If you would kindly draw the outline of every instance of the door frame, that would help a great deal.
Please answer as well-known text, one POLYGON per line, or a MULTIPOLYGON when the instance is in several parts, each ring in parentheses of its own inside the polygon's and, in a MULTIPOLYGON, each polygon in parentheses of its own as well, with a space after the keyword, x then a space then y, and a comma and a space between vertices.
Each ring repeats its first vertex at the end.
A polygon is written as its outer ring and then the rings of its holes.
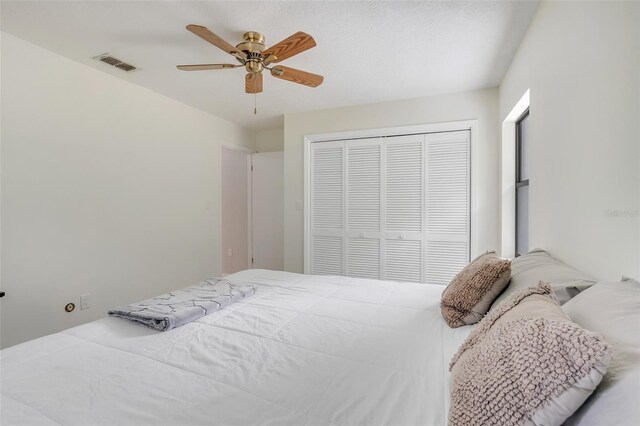
POLYGON ((248 246, 247 251, 248 255, 247 262, 249 270, 252 266, 252 180, 252 156, 255 151, 245 147, 231 144, 220 143, 218 153, 218 215, 219 219, 218 224, 218 229, 219 241, 218 248, 220 255, 218 261, 218 269, 220 276, 224 276, 223 267, 223 257, 225 254, 223 250, 222 233, 222 166, 222 153, 223 149, 246 153, 248 161, 247 174, 247 206, 248 210, 247 215, 248 219, 247 228, 247 232, 248 238, 247 242, 248 246))
POLYGON ((303 247, 304 273, 309 275, 311 262, 310 255, 311 229, 310 192, 311 177, 310 174, 311 148, 312 143, 354 139, 383 137, 470 130, 470 167, 471 171, 470 194, 470 260, 478 256, 478 220, 479 210, 477 192, 479 166, 477 152, 479 139, 478 126, 478 119, 470 120, 423 124, 419 125, 348 131, 331 133, 304 135, 304 179, 303 186, 304 190, 303 209, 304 224, 303 233, 304 238, 303 247))

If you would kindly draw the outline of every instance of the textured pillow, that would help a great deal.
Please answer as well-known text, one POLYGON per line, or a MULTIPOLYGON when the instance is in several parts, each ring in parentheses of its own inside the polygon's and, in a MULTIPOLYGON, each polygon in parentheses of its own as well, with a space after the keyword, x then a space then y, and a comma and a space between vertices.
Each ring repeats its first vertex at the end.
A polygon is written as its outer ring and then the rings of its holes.
POLYGON ((599 282, 563 305, 563 309, 573 321, 582 327, 595 332, 601 333, 613 347, 614 351, 605 381, 614 380, 626 371, 636 368, 640 368, 640 283, 631 279, 626 279, 620 282, 599 282))
POLYGON ((548 284, 541 283, 511 295, 498 308, 491 311, 472 332, 451 361, 451 401, 449 415, 449 425, 560 425, 584 402, 597 386, 605 373, 611 354, 611 348, 601 336, 583 329, 569 320, 557 303, 548 284))
POLYGON ((512 294, 527 287, 536 286, 540 281, 549 283, 554 291, 557 300, 562 305, 580 292, 596 283, 596 279, 565 264, 541 249, 534 249, 530 253, 513 259, 511 267, 512 269, 511 280, 505 291, 493 302, 492 309, 497 307, 499 303, 512 294))
POLYGON ((444 291, 442 296, 441 305, 442 315, 449 326, 453 328, 475 323, 481 320, 495 299, 504 289, 508 283, 511 272, 509 260, 498 258, 494 252, 488 252, 475 259, 460 272, 454 278, 444 291))

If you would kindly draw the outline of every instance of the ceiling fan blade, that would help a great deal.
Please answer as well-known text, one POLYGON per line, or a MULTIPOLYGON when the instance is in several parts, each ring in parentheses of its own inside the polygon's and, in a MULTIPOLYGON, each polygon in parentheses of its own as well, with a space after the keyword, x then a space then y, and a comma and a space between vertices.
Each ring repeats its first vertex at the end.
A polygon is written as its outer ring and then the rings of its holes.
POLYGON ((271 73, 274 77, 311 87, 316 87, 323 83, 324 77, 320 75, 315 74, 284 66, 279 65, 271 69, 271 73))
POLYGON ((312 36, 303 32, 298 32, 262 52, 264 58, 271 56, 276 58, 267 61, 267 63, 275 62, 276 63, 305 51, 316 46, 316 43, 312 36))
POLYGON ((245 92, 250 94, 261 93, 263 90, 263 77, 262 73, 252 74, 254 73, 247 73, 245 77, 245 92))
POLYGON ((242 59, 246 59, 245 53, 241 51, 224 40, 215 34, 205 27, 197 25, 191 24, 186 26, 186 29, 191 32, 212 44, 224 51, 234 56, 242 59))
POLYGON ((237 64, 239 65, 229 64, 195 64, 193 65, 177 65, 177 69, 185 71, 213 70, 235 68, 239 67, 244 65, 237 64))

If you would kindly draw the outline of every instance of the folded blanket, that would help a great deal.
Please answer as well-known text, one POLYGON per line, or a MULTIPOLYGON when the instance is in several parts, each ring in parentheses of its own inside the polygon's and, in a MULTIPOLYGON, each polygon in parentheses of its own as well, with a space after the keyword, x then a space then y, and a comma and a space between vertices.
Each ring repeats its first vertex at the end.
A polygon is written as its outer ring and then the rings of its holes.
POLYGON ((255 287, 251 285, 237 285, 221 279, 211 279, 190 287, 178 290, 135 303, 107 311, 109 315, 126 319, 160 331, 165 331, 186 324, 225 307, 255 293, 255 287))

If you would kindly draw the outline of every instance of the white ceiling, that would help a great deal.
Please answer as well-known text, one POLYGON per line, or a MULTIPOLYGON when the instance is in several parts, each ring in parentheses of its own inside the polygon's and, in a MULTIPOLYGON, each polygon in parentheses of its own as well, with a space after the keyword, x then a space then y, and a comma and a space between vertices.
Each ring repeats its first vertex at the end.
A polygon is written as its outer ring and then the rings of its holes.
POLYGON ((2 1, 1 26, 3 30, 75 60, 216 115, 252 128, 267 128, 282 124, 282 114, 288 113, 456 92, 498 86, 537 7, 537 2, 519 1, 304 2, 184 1, 2 1), (317 47, 287 60, 281 64, 325 75, 325 82, 314 89, 265 76, 264 92, 258 95, 258 115, 253 115, 254 96, 244 94, 244 73, 242 69, 190 72, 176 71, 175 64, 234 62, 233 58, 185 30, 189 23, 204 25, 234 45, 240 41, 243 31, 254 30, 264 33, 268 47, 297 31, 307 32, 315 38, 317 47), (139 67, 138 71, 126 73, 90 58, 105 52, 139 67))

